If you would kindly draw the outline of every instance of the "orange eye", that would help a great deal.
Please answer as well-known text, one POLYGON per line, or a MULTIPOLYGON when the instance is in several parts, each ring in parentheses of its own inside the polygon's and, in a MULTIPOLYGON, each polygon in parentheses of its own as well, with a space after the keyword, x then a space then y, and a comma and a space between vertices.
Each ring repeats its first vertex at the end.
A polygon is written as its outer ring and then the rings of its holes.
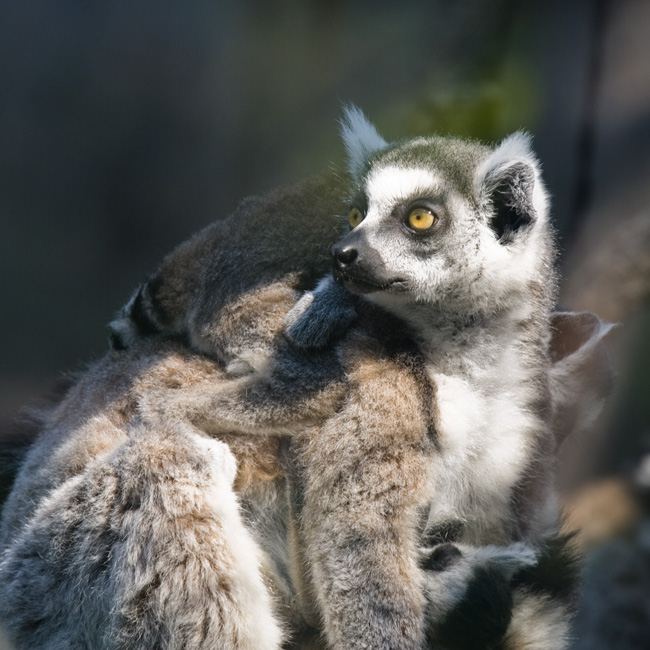
POLYGON ((427 209, 418 208, 415 209, 409 214, 408 221, 409 226, 415 230, 421 231, 429 229, 435 225, 438 221, 438 217, 427 209))
POLYGON ((349 213, 348 218, 351 228, 355 228, 357 226, 363 221, 364 217, 360 210, 356 208, 352 208, 349 213))

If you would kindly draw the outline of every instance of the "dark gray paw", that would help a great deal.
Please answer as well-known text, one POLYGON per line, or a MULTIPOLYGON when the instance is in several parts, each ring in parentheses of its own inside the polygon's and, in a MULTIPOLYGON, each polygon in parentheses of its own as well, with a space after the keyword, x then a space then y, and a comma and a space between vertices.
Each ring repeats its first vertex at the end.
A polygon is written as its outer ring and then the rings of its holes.
POLYGON ((327 278, 312 292, 306 293, 296 304, 285 319, 285 335, 290 342, 301 348, 322 348, 342 337, 357 317, 352 296, 346 290, 327 278))

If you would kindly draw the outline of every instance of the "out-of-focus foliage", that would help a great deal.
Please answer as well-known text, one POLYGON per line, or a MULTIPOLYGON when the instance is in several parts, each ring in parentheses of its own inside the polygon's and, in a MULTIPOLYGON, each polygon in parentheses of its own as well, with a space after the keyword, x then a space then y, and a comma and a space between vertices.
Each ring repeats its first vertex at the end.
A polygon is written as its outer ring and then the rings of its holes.
POLYGON ((531 127, 536 124, 539 112, 538 88, 533 82, 531 73, 522 66, 512 66, 507 75, 487 80, 478 80, 444 88, 438 91, 431 89, 423 96, 417 99, 413 107, 413 114, 407 123, 409 135, 437 132, 464 137, 471 137, 487 142, 494 142, 525 125, 531 127))

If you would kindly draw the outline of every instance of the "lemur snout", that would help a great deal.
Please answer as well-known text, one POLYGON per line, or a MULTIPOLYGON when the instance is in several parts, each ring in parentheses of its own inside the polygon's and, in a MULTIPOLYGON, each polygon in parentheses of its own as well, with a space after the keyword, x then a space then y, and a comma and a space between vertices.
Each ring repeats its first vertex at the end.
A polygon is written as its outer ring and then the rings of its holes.
POLYGON ((353 266, 358 266, 360 255, 360 249, 365 250, 367 246, 364 235, 357 230, 353 230, 344 237, 330 249, 334 270, 340 272, 351 270, 353 266))
POLYGON ((357 248, 351 245, 343 247, 334 246, 331 250, 334 265, 341 270, 344 270, 354 263, 358 257, 358 252, 357 248))

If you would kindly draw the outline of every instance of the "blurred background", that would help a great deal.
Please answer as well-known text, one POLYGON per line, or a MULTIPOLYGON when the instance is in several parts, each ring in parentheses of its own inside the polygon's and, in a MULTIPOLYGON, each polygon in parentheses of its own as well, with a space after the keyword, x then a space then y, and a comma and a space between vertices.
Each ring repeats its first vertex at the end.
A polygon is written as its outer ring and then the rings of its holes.
POLYGON ((108 345, 106 324, 135 287, 172 247, 212 220, 226 215, 242 197, 302 178, 343 160, 337 125, 342 101, 359 104, 386 139, 435 131, 494 141, 520 127, 532 132, 552 198, 564 274, 562 305, 591 311, 620 326, 607 338, 618 378, 616 393, 596 430, 567 443, 560 468, 564 489, 578 516, 601 524, 585 544, 592 550, 586 578, 594 594, 617 593, 616 598, 583 602, 579 622, 584 631, 575 648, 649 648, 650 642, 650 531, 646 518, 650 485, 650 200, 650 3, 646 0, 456 0, 349 1, 339 0, 176 0, 4 0, 0 5, 0 427, 6 427, 21 405, 47 391, 57 377, 102 354, 108 345), (614 610, 637 621, 627 628, 611 624, 614 610))

